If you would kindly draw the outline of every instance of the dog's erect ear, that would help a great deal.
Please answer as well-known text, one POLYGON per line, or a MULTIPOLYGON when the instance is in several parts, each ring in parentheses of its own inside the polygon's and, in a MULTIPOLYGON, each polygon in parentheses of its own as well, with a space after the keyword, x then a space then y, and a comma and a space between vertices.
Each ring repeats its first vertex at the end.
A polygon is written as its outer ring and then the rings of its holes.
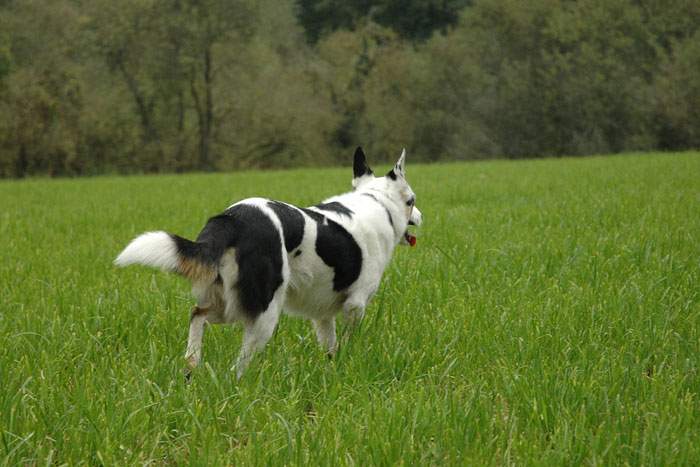
POLYGON ((367 175, 372 175, 373 172, 367 163, 366 157, 361 147, 358 146, 354 154, 354 162, 353 166, 354 178, 358 178, 367 175))
POLYGON ((396 180, 398 176, 405 177, 405 162, 406 152, 405 147, 402 151, 401 155, 394 167, 385 175, 393 180, 396 180))

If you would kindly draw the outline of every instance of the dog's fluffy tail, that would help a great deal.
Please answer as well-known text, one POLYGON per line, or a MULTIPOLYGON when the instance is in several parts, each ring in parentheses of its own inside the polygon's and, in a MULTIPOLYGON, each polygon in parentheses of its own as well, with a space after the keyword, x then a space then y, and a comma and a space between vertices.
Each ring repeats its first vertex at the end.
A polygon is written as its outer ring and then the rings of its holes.
POLYGON ((162 231, 155 231, 142 234, 132 240, 114 261, 115 265, 122 267, 134 264, 139 264, 154 267, 169 272, 174 272, 182 275, 193 281, 213 281, 216 277, 218 272, 207 244, 196 242, 162 231))

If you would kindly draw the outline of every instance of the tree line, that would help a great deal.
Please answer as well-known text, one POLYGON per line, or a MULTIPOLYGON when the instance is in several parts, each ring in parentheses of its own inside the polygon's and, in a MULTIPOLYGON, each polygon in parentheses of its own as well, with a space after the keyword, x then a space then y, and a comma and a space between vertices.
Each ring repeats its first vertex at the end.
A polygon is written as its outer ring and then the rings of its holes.
POLYGON ((119 0, 0 0, 0 177, 187 171, 325 165, 346 162, 353 147, 361 143, 374 160, 390 161, 401 147, 408 147, 412 160, 429 161, 502 157, 510 158, 589 154, 651 149, 672 150, 700 147, 700 0, 380 0, 119 0))

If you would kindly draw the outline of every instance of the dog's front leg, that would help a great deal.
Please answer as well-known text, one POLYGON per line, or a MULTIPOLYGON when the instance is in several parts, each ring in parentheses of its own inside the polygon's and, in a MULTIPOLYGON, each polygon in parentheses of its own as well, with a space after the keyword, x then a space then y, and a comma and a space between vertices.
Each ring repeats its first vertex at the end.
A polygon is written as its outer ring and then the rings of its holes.
POLYGON ((263 349, 272 336, 277 325, 280 313, 280 308, 279 303, 275 301, 259 316, 253 321, 244 322, 244 333, 242 346, 234 367, 236 372, 237 379, 240 379, 248 366, 252 358, 255 354, 263 349))
POLYGON ((355 302, 348 301, 343 306, 343 310, 345 325, 342 335, 341 341, 341 345, 346 345, 350 337, 360 325, 365 313, 365 305, 355 302))
POLYGON ((365 312, 365 305, 353 302, 346 302, 343 307, 344 318, 348 328, 351 330, 353 330, 358 327, 364 316, 365 312))
POLYGON ((313 324, 319 344, 322 346, 329 356, 332 356, 336 353, 337 347, 335 317, 331 317, 326 319, 316 320, 312 320, 313 324))

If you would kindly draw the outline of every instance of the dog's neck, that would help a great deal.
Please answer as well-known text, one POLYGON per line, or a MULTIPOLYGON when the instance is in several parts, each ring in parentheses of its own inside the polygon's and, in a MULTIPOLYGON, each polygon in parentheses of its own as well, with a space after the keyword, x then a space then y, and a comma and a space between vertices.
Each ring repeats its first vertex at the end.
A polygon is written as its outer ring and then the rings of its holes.
MULTIPOLYGON (((361 203, 369 201, 381 207, 386 213, 393 232, 393 236, 392 241, 395 245, 399 243, 405 232, 409 222, 403 217, 400 208, 386 193, 379 189, 373 188, 365 188, 340 195, 339 199, 357 200, 361 203)), ((355 213, 357 219, 360 220, 367 217, 371 217, 374 213, 365 212, 358 210, 359 212, 355 213)))

